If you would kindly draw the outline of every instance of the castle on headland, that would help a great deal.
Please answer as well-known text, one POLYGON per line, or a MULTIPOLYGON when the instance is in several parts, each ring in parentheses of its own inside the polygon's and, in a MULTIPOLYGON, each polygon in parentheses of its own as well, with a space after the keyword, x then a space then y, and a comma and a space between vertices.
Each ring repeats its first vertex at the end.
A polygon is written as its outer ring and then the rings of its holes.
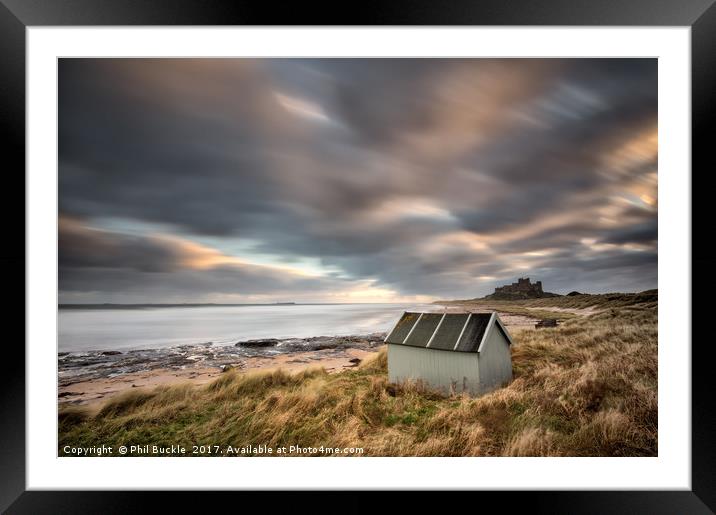
POLYGON ((554 297, 559 295, 543 291, 541 280, 531 283, 530 278, 518 278, 517 282, 500 287, 496 287, 494 293, 486 296, 485 299, 504 300, 515 300, 533 298, 554 297))
POLYGON ((536 281, 535 283, 531 283, 530 278, 518 278, 517 282, 510 285, 507 285, 495 288, 495 293, 520 293, 531 294, 537 296, 543 294, 542 285, 542 281, 536 281))

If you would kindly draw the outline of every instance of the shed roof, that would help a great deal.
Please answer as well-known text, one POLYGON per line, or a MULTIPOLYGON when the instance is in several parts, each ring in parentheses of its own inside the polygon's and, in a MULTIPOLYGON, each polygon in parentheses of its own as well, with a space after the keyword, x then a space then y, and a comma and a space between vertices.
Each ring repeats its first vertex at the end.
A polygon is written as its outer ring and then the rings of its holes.
POLYGON ((511 345, 512 341, 505 328, 495 313, 455 313, 405 312, 385 339, 386 343, 416 347, 461 352, 480 352, 482 343, 492 326, 496 324, 511 345))

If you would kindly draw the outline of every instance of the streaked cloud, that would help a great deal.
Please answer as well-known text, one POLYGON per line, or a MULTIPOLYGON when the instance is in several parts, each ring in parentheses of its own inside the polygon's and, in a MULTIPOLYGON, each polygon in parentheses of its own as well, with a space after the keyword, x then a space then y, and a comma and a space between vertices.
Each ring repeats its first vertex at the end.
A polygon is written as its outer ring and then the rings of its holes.
POLYGON ((62 59, 59 68, 60 299, 165 301, 169 298, 196 301, 211 299, 349 301, 475 297, 522 274, 541 279, 551 292, 635 290, 656 287, 657 156, 656 59, 62 59))
POLYGON ((325 122, 330 121, 330 119, 320 106, 317 105, 305 100, 280 93, 275 93, 275 96, 280 105, 284 107, 289 112, 298 116, 312 120, 325 122))

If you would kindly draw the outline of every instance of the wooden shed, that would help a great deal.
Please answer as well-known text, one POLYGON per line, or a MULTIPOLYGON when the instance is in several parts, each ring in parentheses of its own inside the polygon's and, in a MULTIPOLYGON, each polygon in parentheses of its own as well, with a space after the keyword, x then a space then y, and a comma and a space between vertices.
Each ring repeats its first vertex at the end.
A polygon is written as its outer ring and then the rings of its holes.
POLYGON ((466 392, 472 395, 479 395, 507 384, 512 378, 512 365, 510 347, 512 340, 507 330, 496 313, 451 313, 405 312, 387 336, 389 381, 395 383, 407 380, 422 381, 430 387, 448 393, 466 392))

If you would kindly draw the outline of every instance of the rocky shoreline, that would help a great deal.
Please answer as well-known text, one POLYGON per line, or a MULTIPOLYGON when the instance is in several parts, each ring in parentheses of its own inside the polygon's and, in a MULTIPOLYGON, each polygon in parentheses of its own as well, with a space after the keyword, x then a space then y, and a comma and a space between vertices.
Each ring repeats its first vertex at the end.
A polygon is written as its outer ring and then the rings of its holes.
POLYGON ((220 371, 229 368, 245 368, 250 360, 310 352, 327 351, 338 354, 348 349, 371 350, 382 345, 386 333, 373 333, 366 335, 338 336, 324 336, 301 338, 246 340, 238 341, 232 345, 218 345, 208 342, 155 349, 142 349, 123 352, 117 351, 59 352, 58 356, 59 386, 64 387, 77 383, 155 370, 215 369, 220 371))

